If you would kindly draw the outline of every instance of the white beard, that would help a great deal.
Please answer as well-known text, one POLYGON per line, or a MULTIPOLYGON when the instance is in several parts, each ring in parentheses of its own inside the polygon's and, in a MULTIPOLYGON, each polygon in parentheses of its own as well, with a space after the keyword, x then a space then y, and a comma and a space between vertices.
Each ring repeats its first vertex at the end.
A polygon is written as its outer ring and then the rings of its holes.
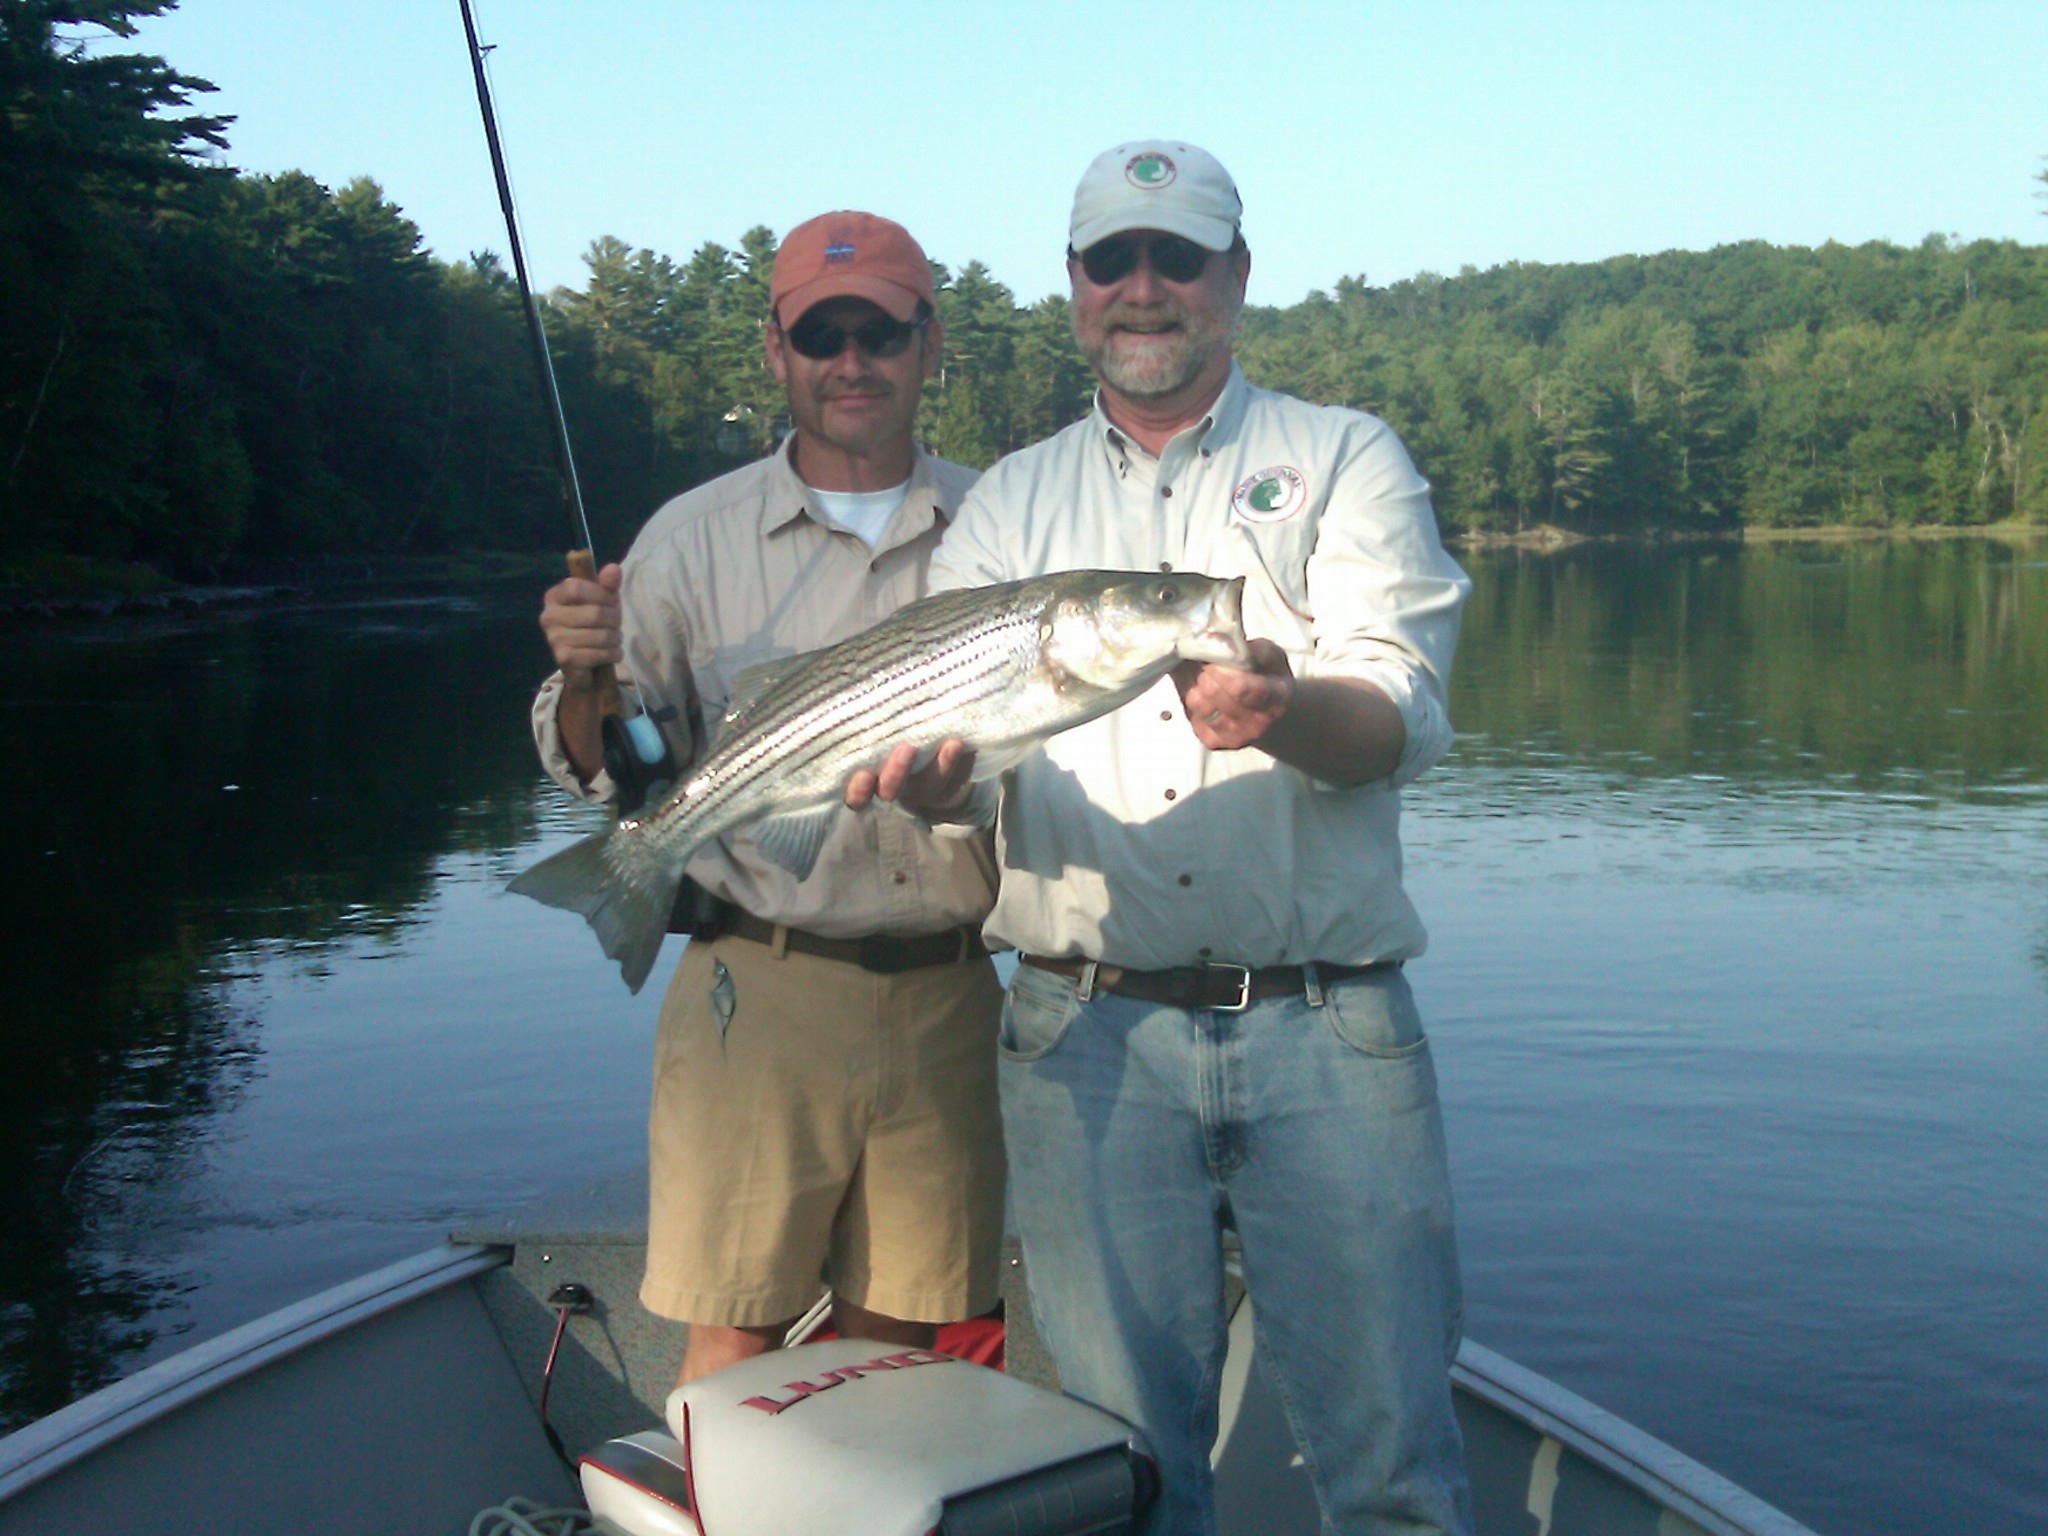
POLYGON ((1176 328, 1149 334, 1119 329, 1120 319, 1114 310, 1102 317, 1101 331, 1092 337, 1083 335, 1077 315, 1074 328, 1077 345, 1102 382, 1121 395, 1135 399, 1167 397, 1187 388, 1202 374, 1219 346, 1227 348, 1239 315, 1235 305, 1226 313, 1206 316, 1178 304, 1149 313, 1143 318, 1177 322, 1176 328))

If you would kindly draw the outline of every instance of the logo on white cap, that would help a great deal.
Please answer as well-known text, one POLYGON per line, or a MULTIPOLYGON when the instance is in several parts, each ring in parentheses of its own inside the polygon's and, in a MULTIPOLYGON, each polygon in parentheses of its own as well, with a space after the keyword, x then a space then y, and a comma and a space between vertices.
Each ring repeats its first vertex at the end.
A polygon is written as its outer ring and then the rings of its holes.
POLYGON ((1308 493, 1305 478, 1298 469, 1282 465, 1261 470, 1246 478, 1232 494, 1232 507, 1238 517, 1247 522, 1264 524, 1284 521, 1299 512, 1306 503, 1308 493))
POLYGON ((1124 167, 1125 178, 1131 185, 1142 190, 1155 191, 1165 188, 1176 179, 1177 169, 1172 159, 1162 152, 1147 151, 1134 156, 1124 167))

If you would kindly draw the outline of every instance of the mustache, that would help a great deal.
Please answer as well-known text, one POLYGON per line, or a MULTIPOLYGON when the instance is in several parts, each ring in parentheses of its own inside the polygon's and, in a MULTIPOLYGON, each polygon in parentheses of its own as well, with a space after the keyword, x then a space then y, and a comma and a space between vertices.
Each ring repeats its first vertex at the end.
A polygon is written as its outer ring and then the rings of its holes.
POLYGON ((1119 328, 1154 330, 1171 327, 1188 328, 1188 315, 1184 305, 1170 299, 1160 304, 1149 306, 1118 304, 1105 311, 1099 323, 1105 330, 1119 328))

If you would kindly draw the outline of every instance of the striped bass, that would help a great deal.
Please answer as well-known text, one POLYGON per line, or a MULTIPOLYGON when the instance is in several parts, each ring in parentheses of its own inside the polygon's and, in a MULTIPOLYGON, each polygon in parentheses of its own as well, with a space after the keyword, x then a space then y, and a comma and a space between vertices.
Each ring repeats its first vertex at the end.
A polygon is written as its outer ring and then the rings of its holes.
POLYGON ((685 865, 697 850, 728 831, 755 824, 761 850, 800 878, 808 876, 854 771, 879 768, 893 747, 907 740, 931 749, 955 736, 976 752, 973 779, 990 779, 1021 760, 1051 736, 1101 716, 1141 694, 1182 659, 1246 666, 1249 654, 1241 623, 1242 578, 1111 571, 1074 571, 927 596, 846 641, 741 674, 712 750, 690 767, 661 805, 543 860, 514 879, 510 890, 583 915, 634 993, 644 984, 665 934, 685 865))

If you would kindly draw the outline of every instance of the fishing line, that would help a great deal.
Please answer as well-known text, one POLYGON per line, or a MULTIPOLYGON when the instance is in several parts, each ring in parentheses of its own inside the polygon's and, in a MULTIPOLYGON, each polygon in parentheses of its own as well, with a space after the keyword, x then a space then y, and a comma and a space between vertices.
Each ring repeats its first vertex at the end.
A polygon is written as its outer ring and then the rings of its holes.
MULTIPOLYGON (((529 277, 511 185, 493 107, 484 47, 479 40, 471 0, 459 0, 478 101, 535 365, 547 407, 562 494, 582 545, 567 556, 570 575, 592 581, 597 574, 594 547, 541 311, 529 277)), ((621 811, 636 810, 670 769, 668 746, 654 722, 643 711, 628 715, 613 668, 607 664, 592 671, 598 694, 604 765, 617 787, 621 811)))
POLYGON ((594 548, 542 316, 530 282, 509 175, 496 122, 484 48, 479 41, 470 0, 459 0, 493 172, 538 375, 548 405, 555 454, 565 503, 580 534, 584 554, 594 557, 594 548))

